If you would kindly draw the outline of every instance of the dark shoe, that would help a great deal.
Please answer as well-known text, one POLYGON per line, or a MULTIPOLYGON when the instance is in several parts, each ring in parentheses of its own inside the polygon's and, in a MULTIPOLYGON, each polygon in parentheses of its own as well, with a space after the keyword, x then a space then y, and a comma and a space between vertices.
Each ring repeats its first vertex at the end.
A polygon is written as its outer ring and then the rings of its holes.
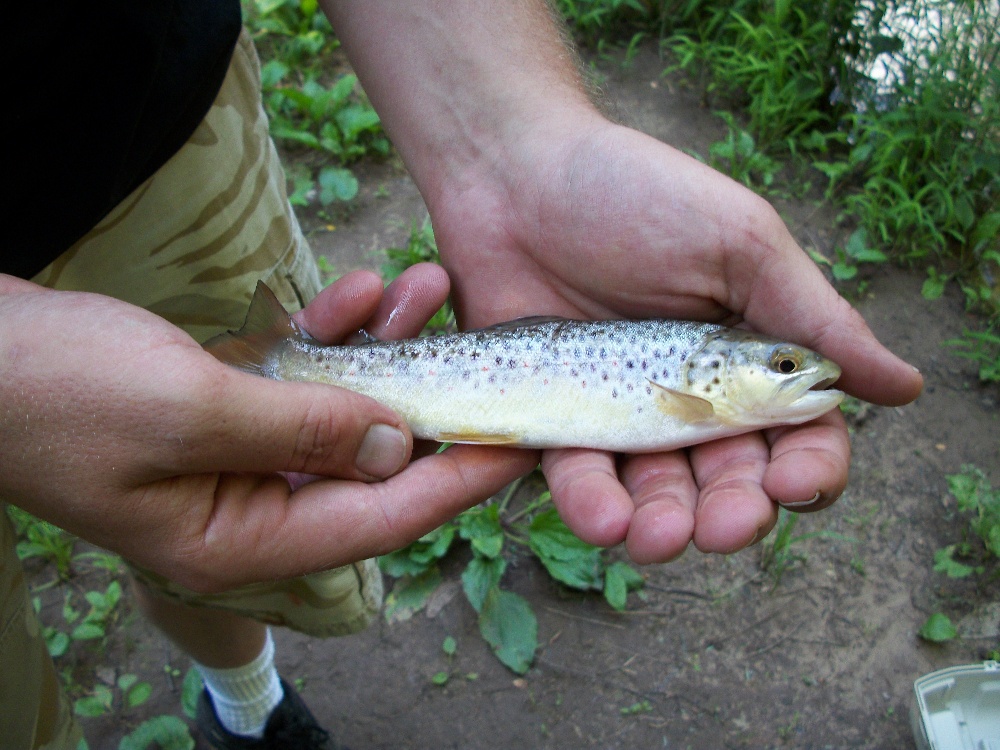
POLYGON ((197 727, 211 746, 217 750, 348 750, 333 742, 327 731, 321 728, 305 704, 292 687, 283 678, 281 682, 284 692, 284 698, 274 709, 265 727, 263 739, 251 738, 232 734, 225 729, 219 720, 207 690, 203 690, 199 698, 196 717, 197 727))

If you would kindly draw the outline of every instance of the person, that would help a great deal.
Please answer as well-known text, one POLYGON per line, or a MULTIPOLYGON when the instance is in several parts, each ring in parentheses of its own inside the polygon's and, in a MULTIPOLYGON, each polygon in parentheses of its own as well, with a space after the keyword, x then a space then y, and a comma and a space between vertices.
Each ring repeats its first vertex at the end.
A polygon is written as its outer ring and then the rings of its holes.
MULTIPOLYGON (((195 343, 239 325, 254 284, 263 278, 311 335, 331 343, 362 326, 382 337, 414 335, 450 290, 462 326, 479 326, 533 313, 581 317, 678 317, 737 323, 810 346, 843 366, 840 388, 879 404, 907 404, 921 391, 920 373, 881 346, 859 315, 832 289, 766 201, 670 147, 606 119, 589 97, 575 58, 545 0, 385 3, 325 0, 321 4, 430 211, 444 267, 416 266, 387 288, 371 273, 352 274, 321 293, 311 254, 287 204, 281 172, 260 106, 257 63, 234 0, 177 0, 143 12, 120 0, 58 8, 45 49, 19 42, 29 64, 43 54, 72 54, 59 97, 26 75, 11 100, 36 94, 14 119, 53 137, 41 139, 65 165, 59 172, 20 165, 21 193, 7 226, 0 296, 0 497, 123 556, 133 567, 137 600, 148 617, 195 660, 206 681, 197 721, 215 748, 333 747, 290 685, 276 675, 268 624, 283 624, 322 636, 363 628, 378 610, 381 589, 371 557, 398 548, 495 492, 540 462, 564 521, 585 541, 604 546, 622 543, 637 564, 669 561, 689 547, 726 554, 756 542, 774 526, 779 505, 804 512, 827 507, 844 490, 850 443, 839 411, 800 426, 776 428, 664 454, 622 457, 591 450, 522 451, 497 447, 455 446, 440 454, 422 450, 397 414, 362 396, 313 384, 271 382, 225 367, 195 343), (57 220, 39 196, 56 173, 57 220), (70 122, 46 116, 46 101, 70 122)), ((3 524, 1 725, 12 747, 71 747, 78 736, 39 637, 7 523, 3 524)))

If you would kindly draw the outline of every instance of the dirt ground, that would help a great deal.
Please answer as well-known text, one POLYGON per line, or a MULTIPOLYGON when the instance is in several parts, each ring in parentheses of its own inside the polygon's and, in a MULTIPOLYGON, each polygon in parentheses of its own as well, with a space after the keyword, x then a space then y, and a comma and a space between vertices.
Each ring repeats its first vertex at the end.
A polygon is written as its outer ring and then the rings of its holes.
MULTIPOLYGON (((519 678, 494 659, 478 632, 475 614, 457 588, 462 556, 448 562, 443 607, 398 623, 379 622, 358 636, 324 642, 278 631, 278 665, 284 676, 304 680, 304 698, 335 737, 353 749, 460 748, 907 748, 913 745, 909 721, 913 679, 934 669, 981 660, 1000 638, 1000 600, 982 583, 949 580, 932 572, 933 551, 960 538, 964 522, 949 503, 945 475, 975 463, 1000 485, 1000 389, 979 385, 973 367, 940 346, 969 323, 957 291, 931 303, 920 297, 921 276, 887 267, 876 269, 856 304, 884 343, 924 371, 928 388, 917 403, 903 408, 865 408, 853 421, 853 474, 846 494, 832 509, 801 519, 797 533, 824 529, 855 541, 817 537, 794 546, 803 559, 777 583, 761 569, 761 546, 724 558, 690 551, 676 563, 647 568, 644 595, 631 595, 626 613, 613 612, 599 597, 568 592, 550 580, 538 563, 526 558, 513 562, 503 586, 528 598, 538 617, 540 647, 532 670, 519 678), (940 609, 951 615, 963 637, 943 647, 926 644, 915 635, 927 616, 940 609), (450 660, 441 649, 446 635, 455 638, 458 650, 450 660), (441 688, 430 679, 443 669, 454 676, 441 688)), ((411 221, 423 219, 423 206, 413 185, 396 166, 366 166, 358 206, 346 217, 303 216, 316 251, 328 257, 338 272, 381 265, 378 249, 404 242, 411 221)), ((661 63, 648 51, 627 68, 603 64, 607 91, 622 119, 674 145, 702 151, 722 134, 719 123, 694 95, 659 78, 661 63)), ((133 616, 98 661, 120 673, 131 672, 154 685, 153 697, 146 705, 86 723, 90 748, 117 748, 120 737, 148 716, 179 712, 179 681, 165 672, 165 664, 186 672, 187 660, 133 616)), ((833 243, 845 240, 827 207, 793 203, 780 206, 800 243, 832 257, 833 243)))

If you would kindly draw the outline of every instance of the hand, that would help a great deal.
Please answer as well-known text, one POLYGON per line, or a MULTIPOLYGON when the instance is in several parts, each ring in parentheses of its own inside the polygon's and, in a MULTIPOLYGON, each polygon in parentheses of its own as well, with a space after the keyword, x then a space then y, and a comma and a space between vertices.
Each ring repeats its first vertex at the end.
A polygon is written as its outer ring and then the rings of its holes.
MULTIPOLYGON (((245 374, 219 363, 181 330, 138 308, 98 295, 51 291, 21 280, 0 277, 0 497, 195 590, 213 591, 252 581, 292 576, 358 560, 400 547, 495 492, 537 464, 538 455, 527 451, 457 448, 408 463, 413 439, 398 415, 364 396, 316 384, 275 382, 245 374), (326 477, 293 490, 278 472, 302 472, 326 477)), ((409 271, 383 292, 380 280, 372 273, 351 274, 324 292, 296 318, 313 336, 331 343, 363 327, 382 337, 415 335, 447 295, 447 277, 438 267, 420 266, 409 271)))
MULTIPOLYGON (((523 315, 552 314, 579 318, 674 317, 738 324, 808 346, 838 362, 844 370, 838 388, 875 403, 897 405, 912 401, 921 390, 921 375, 881 346, 855 310, 833 290, 767 202, 727 178, 654 139, 589 116, 540 126, 531 138, 524 135, 493 164, 488 163, 454 181, 462 191, 443 194, 430 205, 442 258, 455 283, 455 302, 463 324, 474 327, 523 315)), ((778 503, 798 511, 825 508, 841 494, 847 481, 850 450, 845 424, 837 410, 805 425, 772 429, 655 456, 619 457, 589 450, 546 451, 542 463, 556 504, 568 525, 583 539, 603 546, 625 541, 629 555, 639 563, 666 561, 682 553, 692 539, 700 550, 729 553, 759 540, 775 525, 778 503)))
MULTIPOLYGON (((589 102, 573 54, 563 45, 549 6, 542 0, 503 2, 443 0, 380 4, 356 0, 320 0, 368 94, 429 206, 443 262, 453 277, 457 310, 464 326, 478 326, 534 313, 582 317, 676 317, 737 323, 817 349, 843 366, 842 388, 859 397, 884 405, 913 401, 922 387, 919 374, 879 345, 859 315, 830 287, 768 204, 749 191, 662 143, 606 121, 589 102)), ((640 563, 670 560, 693 542, 705 551, 732 552, 761 538, 775 524, 778 502, 799 510, 824 508, 841 493, 848 477, 849 445, 844 420, 835 412, 800 427, 772 429, 659 456, 621 457, 590 451, 549 451, 542 459, 554 500, 567 524, 584 540, 607 546, 624 540, 629 554, 640 563)))

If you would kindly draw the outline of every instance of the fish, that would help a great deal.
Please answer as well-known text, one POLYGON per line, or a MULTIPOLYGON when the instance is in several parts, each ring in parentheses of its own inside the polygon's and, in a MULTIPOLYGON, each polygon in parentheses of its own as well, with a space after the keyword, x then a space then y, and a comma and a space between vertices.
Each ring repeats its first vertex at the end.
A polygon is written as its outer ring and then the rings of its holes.
POLYGON ((400 340, 367 339, 358 344, 325 346, 312 339, 291 318, 265 284, 259 282, 243 327, 207 341, 204 348, 222 361, 250 373, 278 380, 324 383, 364 394, 395 410, 407 422, 414 437, 446 443, 466 443, 538 448, 586 448, 625 453, 648 453, 672 450, 772 426, 807 422, 838 406, 845 394, 829 387, 841 376, 839 365, 802 346, 744 330, 703 322, 668 320, 577 320, 562 318, 524 318, 480 329, 400 340))

